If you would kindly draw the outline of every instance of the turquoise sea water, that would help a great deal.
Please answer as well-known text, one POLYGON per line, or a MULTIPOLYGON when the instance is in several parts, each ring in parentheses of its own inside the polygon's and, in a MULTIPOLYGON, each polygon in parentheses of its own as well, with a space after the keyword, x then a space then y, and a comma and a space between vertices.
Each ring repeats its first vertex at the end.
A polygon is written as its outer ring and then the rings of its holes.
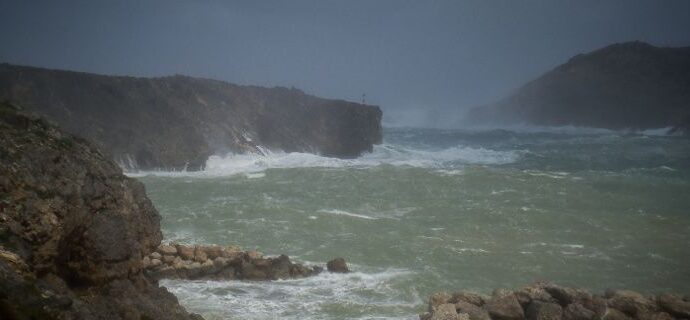
POLYGON ((430 293, 442 290, 473 290, 485 293, 496 287, 517 287, 540 279, 599 291, 609 287, 624 287, 645 292, 676 291, 690 293, 690 140, 656 135, 629 135, 613 132, 561 128, 545 130, 471 130, 386 129, 383 144, 357 160, 342 160, 297 153, 274 153, 268 156, 236 155, 210 158, 205 172, 163 172, 135 174, 145 183, 149 195, 161 214, 165 242, 237 244, 245 248, 255 248, 267 254, 287 254, 299 262, 324 264, 333 257, 345 257, 355 272, 345 275, 324 274, 308 279, 265 282, 162 281, 190 311, 203 314, 207 319, 415 319, 430 293))

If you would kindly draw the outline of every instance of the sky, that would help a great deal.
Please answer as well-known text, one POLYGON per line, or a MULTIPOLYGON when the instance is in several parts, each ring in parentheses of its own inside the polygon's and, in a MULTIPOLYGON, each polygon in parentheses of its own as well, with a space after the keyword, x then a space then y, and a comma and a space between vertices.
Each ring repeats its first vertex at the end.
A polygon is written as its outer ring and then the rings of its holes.
POLYGON ((384 124, 444 126, 464 109, 496 101, 575 55, 618 42, 639 40, 660 46, 690 46, 690 0, 643 1, 561 0, 393 1, 385 0, 363 1, 302 0, 292 1, 180 1, 176 0, 62 1, 0 0, 0 62, 107 74, 141 76, 189 75, 251 85, 296 87, 316 96, 357 101, 366 93, 367 103, 379 105, 384 111, 384 124))

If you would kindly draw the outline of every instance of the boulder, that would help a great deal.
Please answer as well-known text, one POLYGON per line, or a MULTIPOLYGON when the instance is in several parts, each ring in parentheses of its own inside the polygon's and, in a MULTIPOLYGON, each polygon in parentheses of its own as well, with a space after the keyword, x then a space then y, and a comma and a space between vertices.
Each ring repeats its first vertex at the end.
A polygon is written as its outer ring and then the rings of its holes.
POLYGON ((224 248, 219 246, 213 245, 211 246, 207 246, 203 248, 209 260, 210 259, 215 259, 219 257, 223 257, 224 253, 224 248))
POLYGON ((161 254, 157 252, 154 252, 150 254, 151 259, 156 259, 161 260, 162 256, 161 254))
POLYGON ((485 304, 485 302, 488 298, 478 294, 467 292, 457 292, 452 294, 450 301, 452 303, 456 303, 462 301, 472 304, 476 306, 481 306, 485 304))
POLYGON ((203 247, 199 246, 196 246, 194 250, 194 259, 196 262, 203 263, 207 261, 208 259, 207 255, 203 247))
MULTIPOLYGON (((564 311, 563 318, 565 320, 594 320, 599 318, 595 312, 591 310, 586 308, 582 305, 578 303, 574 303, 567 306, 564 311)), ((602 315, 606 313, 604 312, 602 315)))
POLYGON ((442 304, 436 307, 431 316, 429 320, 458 320, 458 314, 456 311, 454 304, 445 303, 447 304, 442 304))
POLYGON ((428 307, 428 311, 433 313, 436 308, 440 305, 449 303, 450 300, 452 296, 446 292, 437 292, 439 293, 432 294, 430 298, 429 297, 428 307))
POLYGON ((678 318, 690 319, 690 301, 684 299, 678 295, 670 294, 662 294, 657 297, 657 302, 660 307, 665 311, 678 318))
POLYGON ((579 289, 563 287, 551 284, 549 284, 543 287, 549 295, 550 295, 564 307, 572 303, 579 302, 583 300, 589 300, 593 298, 593 295, 587 291, 583 289, 579 289))
MULTIPOLYGON (((468 302, 461 300, 454 303, 455 307, 458 314, 467 314, 469 320, 491 320, 488 311, 478 306, 468 302)), ((451 297, 451 302, 453 299, 451 297)))
POLYGON ((637 315, 637 319, 642 320, 673 320, 674 318, 669 313, 665 312, 643 312, 637 315))
POLYGON ((159 245, 156 251, 163 255, 173 255, 173 256, 177 254, 177 250, 175 246, 169 245, 159 245))
POLYGON ((327 269, 329 272, 340 273, 346 273, 350 272, 350 271, 346 263, 345 259, 341 258, 336 258, 327 262, 327 269))
POLYGON ((192 247, 177 244, 176 248, 178 253, 181 258, 185 260, 193 260, 195 256, 194 252, 194 248, 192 247))
POLYGON ((608 300, 607 301, 608 306, 619 310, 631 316, 635 316, 642 313, 657 311, 658 309, 656 305, 652 300, 648 299, 639 293, 629 290, 609 290, 607 293, 608 300))
POLYGON ((515 291, 515 294, 518 300, 525 310, 529 305, 532 301, 549 302, 559 302, 549 294, 541 284, 535 284, 537 285, 528 286, 515 291))
POLYGON ((606 312, 602 318, 600 319, 605 320, 631 320, 634 319, 630 317, 624 313, 618 310, 612 308, 608 308, 606 312))
POLYGON ((497 320, 520 320, 524 319, 524 312, 516 297, 512 292, 497 288, 491 298, 484 306, 484 307, 489 313, 492 319, 497 320))
POLYGON ((526 317, 527 320, 561 320, 563 317, 563 310, 559 304, 548 302, 535 301, 534 301, 529 304, 529 307, 527 308, 526 317))

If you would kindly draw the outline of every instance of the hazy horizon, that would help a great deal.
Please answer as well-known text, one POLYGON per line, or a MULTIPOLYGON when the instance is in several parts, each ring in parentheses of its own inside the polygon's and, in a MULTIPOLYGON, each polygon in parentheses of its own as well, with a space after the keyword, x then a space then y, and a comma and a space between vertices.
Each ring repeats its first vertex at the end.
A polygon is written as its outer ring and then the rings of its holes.
POLYGON ((667 1, 662 4, 652 1, 581 1, 576 3, 547 1, 512 2, 508 1, 436 1, 429 3, 407 1, 345 2, 328 1, 262 2, 241 1, 223 2, 150 1, 145 3, 130 1, 102 4, 74 0, 68 3, 4 1, 0 6, 0 33, 5 41, 0 48, 0 62, 114 75, 159 76, 178 74, 215 79, 246 85, 295 87, 315 96, 356 101, 366 92, 367 103, 378 105, 384 110, 385 125, 448 126, 463 109, 495 101, 578 53, 588 52, 613 43, 638 40, 661 46, 690 46, 690 1, 667 1))

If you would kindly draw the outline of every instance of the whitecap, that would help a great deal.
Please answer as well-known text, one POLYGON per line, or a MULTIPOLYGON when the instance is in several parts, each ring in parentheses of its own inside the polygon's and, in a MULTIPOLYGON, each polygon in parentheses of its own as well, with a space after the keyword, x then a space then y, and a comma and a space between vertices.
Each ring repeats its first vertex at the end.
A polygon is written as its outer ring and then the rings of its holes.
POLYGON ((353 213, 347 211, 336 209, 321 209, 323 210, 319 210, 319 212, 331 214, 336 215, 340 215, 347 216, 364 219, 373 220, 378 220, 378 218, 365 215, 361 214, 353 213))

